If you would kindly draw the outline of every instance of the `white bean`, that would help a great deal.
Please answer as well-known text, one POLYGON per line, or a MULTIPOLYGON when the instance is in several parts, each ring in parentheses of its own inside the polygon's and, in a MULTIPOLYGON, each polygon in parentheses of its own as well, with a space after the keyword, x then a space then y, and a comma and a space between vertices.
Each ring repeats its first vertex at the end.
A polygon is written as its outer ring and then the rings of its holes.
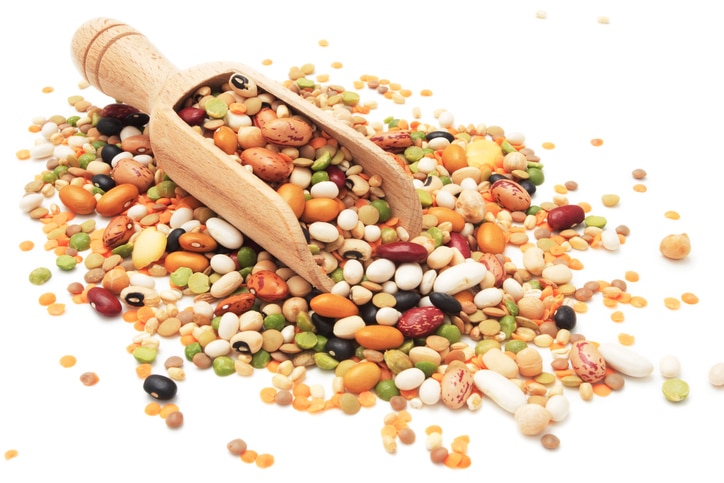
POLYGON ((490 398, 503 409, 513 414, 528 402, 525 394, 514 382, 502 375, 494 371, 486 369, 476 371, 473 377, 475 385, 482 393, 490 398))
POLYGON ((651 374, 654 368, 652 363, 638 353, 630 349, 619 344, 611 343, 602 343, 597 349, 608 365, 622 373, 634 377, 645 377, 651 374))

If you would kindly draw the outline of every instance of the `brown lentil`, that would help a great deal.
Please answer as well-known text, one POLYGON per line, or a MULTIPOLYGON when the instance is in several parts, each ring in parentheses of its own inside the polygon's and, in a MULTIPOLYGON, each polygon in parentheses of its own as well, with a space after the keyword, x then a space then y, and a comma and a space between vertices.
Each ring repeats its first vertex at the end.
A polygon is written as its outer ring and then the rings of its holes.
POLYGON ((542 436, 540 440, 542 445, 545 449, 553 450, 558 448, 560 445, 560 441, 558 437, 550 433, 547 433, 542 436))
POLYGON ((173 411, 167 415, 165 419, 166 425, 170 428, 175 429, 181 427, 183 424, 184 420, 182 412, 178 411, 173 411))

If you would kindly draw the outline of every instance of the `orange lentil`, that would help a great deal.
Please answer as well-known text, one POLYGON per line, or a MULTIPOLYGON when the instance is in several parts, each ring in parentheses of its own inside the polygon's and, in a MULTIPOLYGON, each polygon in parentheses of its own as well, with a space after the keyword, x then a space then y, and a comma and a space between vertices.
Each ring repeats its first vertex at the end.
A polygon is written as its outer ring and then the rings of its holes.
POLYGON ((169 403, 162 406, 159 415, 164 419, 170 414, 179 410, 179 409, 177 405, 173 403, 169 403))
POLYGON ((618 298, 618 301, 622 303, 626 303, 627 304, 631 302, 632 296, 632 295, 626 292, 622 292, 618 298))
POLYGON ((689 304, 691 305, 696 304, 699 302, 699 298, 695 294, 688 292, 686 292, 681 295, 681 299, 684 303, 689 304))
POLYGON ((424 89, 420 91, 420 95, 424 97, 428 97, 432 96, 433 92, 429 89, 424 89))
POLYGON ((260 390, 260 397, 263 402, 268 403, 273 403, 276 398, 277 390, 273 387, 265 387, 260 390))
POLYGON ((672 310, 676 310, 680 308, 680 303, 679 299, 672 297, 665 297, 664 299, 664 303, 666 307, 672 310))
POLYGON ((341 62, 337 61, 331 63, 331 67, 335 69, 340 69, 344 66, 343 65, 341 62))
POLYGON ((329 46, 329 44, 328 40, 324 39, 320 39, 318 42, 318 45, 321 47, 325 47, 329 46))
POLYGON ((618 339, 621 344, 627 346, 633 345, 635 341, 635 337, 633 335, 624 333, 620 333, 618 336, 618 339))
POLYGON ((122 319, 126 322, 136 322, 138 319, 137 314, 137 310, 131 309, 125 311, 122 315, 122 319))
POLYGON ((182 336, 179 338, 181 345, 185 347, 195 342, 197 342, 194 336, 190 334, 186 334, 182 336))
POLYGON ((395 425, 390 423, 385 423, 387 424, 384 424, 380 432, 382 437, 388 437, 393 438, 397 436, 398 429, 395 425))
POLYGON ((375 405, 377 401, 377 397, 373 391, 361 391, 357 397, 362 407, 371 407, 375 405))
POLYGON ((142 379, 144 379, 150 375, 152 371, 152 365, 148 363, 142 363, 137 366, 135 370, 138 377, 142 379))
POLYGON ((54 293, 50 292, 46 292, 46 293, 41 294, 38 299, 40 305, 43 306, 48 306, 56 302, 56 296, 54 293))
POLYGON ((671 211, 671 210, 665 212, 665 217, 669 219, 676 220, 680 219, 680 214, 675 211, 671 211))
POLYGON ((152 401, 145 406, 144 411, 147 415, 152 416, 156 416, 160 414, 161 410, 161 406, 158 402, 154 401, 152 401))
POLYGON ((442 428, 438 425, 428 425, 430 426, 426 427, 425 432, 428 436, 429 435, 433 433, 438 433, 442 434, 443 432, 442 428))
POLYGON ((455 437, 451 444, 451 450, 455 452, 462 453, 467 453, 468 446, 470 441, 469 435, 462 435, 455 437))
POLYGON ((634 282, 639 281, 639 275, 637 272, 633 271, 626 271, 625 274, 625 280, 629 282, 634 282))
POLYGON ((42 88, 42 92, 45 93, 52 93, 54 90, 55 89, 51 86, 46 86, 42 88))
POLYGON ((624 320, 624 316, 623 312, 619 311, 614 311, 611 315, 611 320, 615 322, 623 322, 624 320))
POLYGON ((553 149, 555 148, 555 144, 551 142, 543 142, 541 146, 542 146, 543 149, 547 149, 548 150, 553 149))
POLYGON ((608 307, 615 308, 618 304, 618 300, 608 297, 604 297, 602 300, 604 305, 608 307))
POLYGON ((61 357, 59 361, 61 366, 65 368, 69 368, 74 366, 76 364, 77 360, 75 356, 71 355, 65 355, 61 357))
POLYGON ((564 194, 568 193, 568 189, 563 185, 559 184, 556 184, 554 187, 554 191, 559 194, 564 194))
POLYGON ((314 397, 309 400, 309 405, 306 410, 311 413, 317 413, 323 411, 326 407, 326 402, 324 398, 318 397, 314 397))
POLYGON ((308 399, 304 397, 295 397, 292 403, 292 406, 296 409, 300 411, 307 411, 311 405, 311 401, 308 399))
POLYGON ((266 365, 267 370, 273 373, 274 373, 278 372, 279 364, 280 366, 281 362, 276 360, 272 360, 266 365))
POLYGON ((10 450, 5 451, 4 456, 5 460, 9 460, 14 458, 18 456, 18 451, 14 449, 10 449, 10 450))
POLYGON ((65 304, 59 303, 54 303, 47 306, 47 310, 48 314, 53 316, 57 316, 61 315, 65 313, 65 304))
POLYGON ((311 394, 311 389, 308 385, 303 383, 299 383, 294 386, 292 390, 292 394, 296 397, 300 397, 305 398, 309 397, 311 394))
POLYGON ((603 144, 603 140, 598 138, 595 138, 590 141, 592 145, 597 147, 602 145, 603 144))
POLYGON ((638 296, 633 296, 630 301, 631 305, 638 308, 642 308, 646 306, 647 306, 648 302, 647 301, 644 297, 638 296))
POLYGON ((448 453, 443 462, 444 465, 450 468, 458 468, 461 463, 462 463, 464 454, 460 453, 453 452, 448 453))
POLYGON ((272 65, 273 61, 270 59, 266 59, 262 60, 261 64, 265 66, 269 66, 272 65))
POLYGON ((607 385, 603 383, 596 383, 592 384, 593 393, 598 396, 605 397, 609 395, 612 391, 612 389, 607 385))
POLYGON ((20 242, 19 247, 21 251, 29 251, 33 249, 35 245, 33 241, 27 240, 20 242))
POLYGON ((144 306, 136 309, 137 320, 141 322, 145 323, 156 315, 154 309, 149 306, 144 306))
POLYGON ((638 183, 633 186, 633 189, 634 191, 642 193, 647 191, 647 187, 643 184, 638 183))
POLYGON ((584 302, 578 301, 573 304, 573 308, 576 313, 586 313, 588 310, 588 305, 584 302))
MULTIPOLYGON (((16 151, 16 157, 20 160, 25 160, 30 158, 30 151, 27 149, 23 149, 16 151)), ((32 132, 32 126, 29 130, 32 132)), ((39 133, 39 128, 38 131, 34 131, 39 133)))
POLYGON ((258 456, 258 454, 256 451, 247 449, 247 450, 242 453, 241 452, 240 458, 243 462, 247 463, 251 463, 255 462, 258 456))
POLYGON ((270 454, 266 453, 262 453, 257 456, 256 461, 256 466, 260 468, 268 468, 274 464, 274 456, 270 454))

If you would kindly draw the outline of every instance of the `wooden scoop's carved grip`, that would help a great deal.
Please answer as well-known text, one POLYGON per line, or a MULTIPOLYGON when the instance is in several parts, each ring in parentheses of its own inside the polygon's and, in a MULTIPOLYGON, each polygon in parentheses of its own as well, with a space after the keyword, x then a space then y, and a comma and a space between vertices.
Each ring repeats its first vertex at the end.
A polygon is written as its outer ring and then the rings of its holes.
POLYGON ((102 92, 116 100, 128 103, 145 112, 150 113, 162 87, 170 75, 179 72, 149 41, 144 35, 122 22, 105 18, 98 18, 85 23, 78 30, 72 40, 72 50, 74 62, 87 81, 102 92))

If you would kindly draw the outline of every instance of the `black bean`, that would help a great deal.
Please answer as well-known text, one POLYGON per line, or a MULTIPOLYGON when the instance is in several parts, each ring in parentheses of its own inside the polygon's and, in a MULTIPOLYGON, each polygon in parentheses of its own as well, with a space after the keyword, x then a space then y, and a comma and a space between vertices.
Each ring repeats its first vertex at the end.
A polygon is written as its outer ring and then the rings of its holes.
POLYGON ((177 385, 171 378, 158 374, 151 374, 144 380, 143 387, 144 391, 154 398, 160 400, 168 400, 174 397, 177 392, 177 385))
POLYGON ((565 305, 561 305, 555 312, 553 317, 557 328, 560 329, 573 330, 576 324, 577 318, 576 314, 572 307, 565 305))
POLYGON ((460 302, 454 297, 446 293, 440 292, 431 292, 429 295, 430 302, 436 307, 445 312, 451 314, 459 314, 462 310, 462 306, 460 302))

